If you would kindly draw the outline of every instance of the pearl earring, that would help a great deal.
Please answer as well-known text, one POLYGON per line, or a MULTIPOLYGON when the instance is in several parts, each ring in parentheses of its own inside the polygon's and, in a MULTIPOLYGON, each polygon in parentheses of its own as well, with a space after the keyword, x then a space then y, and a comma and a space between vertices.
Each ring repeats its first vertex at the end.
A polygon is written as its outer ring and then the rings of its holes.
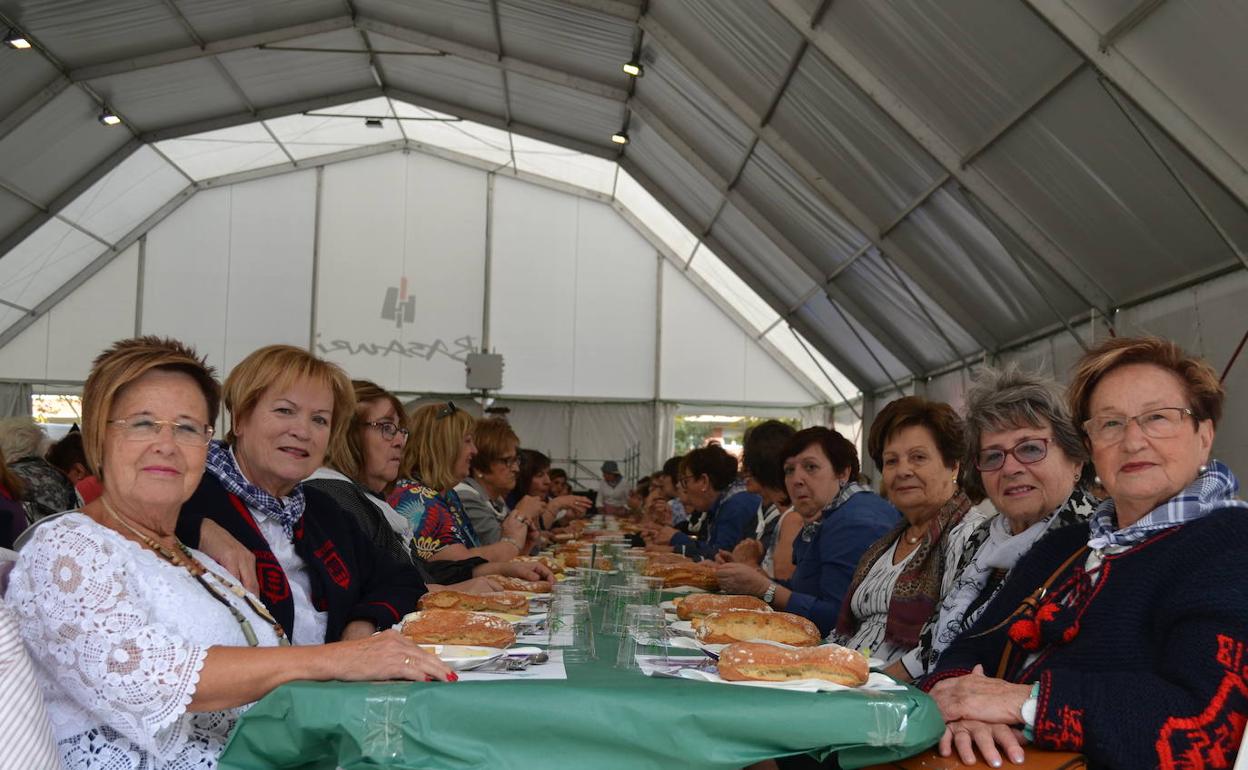
POLYGON ((1102 481, 1098 474, 1097 476, 1094 477, 1094 483, 1099 486, 1102 485, 1102 481))
POLYGON ((1203 475, 1204 474, 1208 471, 1208 465, 1206 464, 1201 464, 1198 469, 1199 473, 1203 475))

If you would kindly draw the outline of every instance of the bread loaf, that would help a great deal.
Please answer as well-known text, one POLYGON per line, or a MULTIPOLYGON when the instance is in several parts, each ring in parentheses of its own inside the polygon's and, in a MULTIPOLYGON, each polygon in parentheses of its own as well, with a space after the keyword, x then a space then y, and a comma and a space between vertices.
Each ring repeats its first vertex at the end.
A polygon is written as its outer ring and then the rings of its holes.
POLYGON ((510 623, 495 616, 462 610, 444 609, 428 609, 409 614, 403 620, 401 632, 418 643, 429 644, 451 644, 472 645, 505 648, 515 643, 515 632, 510 623))
POLYGON ((551 556, 540 555, 538 556, 520 556, 513 560, 522 562, 539 563, 550 569, 552 573, 561 574, 564 572, 564 565, 551 556))
POLYGON ((690 564, 694 561, 686 555, 669 552, 650 552, 646 553, 647 559, 647 566, 652 566, 657 564, 678 563, 690 564))
POLYGON ((702 617, 713 612, 734 609, 748 609, 771 612, 771 608, 760 599, 752 596, 744 595, 694 594, 675 600, 677 616, 682 620, 689 620, 695 617, 702 617))
POLYGON ((549 581, 529 581, 518 578, 507 576, 492 575, 488 578, 493 582, 502 586, 505 591, 522 591, 536 593, 550 593, 552 585, 549 581))
POLYGON ((819 679, 853 687, 864 685, 869 675, 868 659, 862 654, 834 644, 798 649, 790 649, 762 643, 739 642, 728 645, 720 654, 718 664, 719 676, 728 681, 754 680, 765 681, 785 681, 803 679, 819 679))
POLYGON ((426 593, 418 602, 418 609, 453 609, 475 611, 494 611, 524 615, 528 613, 529 605, 528 599, 523 594, 503 591, 477 595, 448 590, 431 593, 426 593))
POLYGON ((681 586, 691 586, 700 588, 710 591, 718 590, 719 585, 714 565, 705 563, 662 563, 649 565, 643 573, 648 576, 664 578, 664 587, 669 588, 681 586))
POLYGON ((805 618, 790 613, 737 609, 717 612, 691 620, 698 641, 709 644, 716 644, 759 640, 772 641, 795 646, 809 647, 819 644, 821 637, 816 625, 805 618))

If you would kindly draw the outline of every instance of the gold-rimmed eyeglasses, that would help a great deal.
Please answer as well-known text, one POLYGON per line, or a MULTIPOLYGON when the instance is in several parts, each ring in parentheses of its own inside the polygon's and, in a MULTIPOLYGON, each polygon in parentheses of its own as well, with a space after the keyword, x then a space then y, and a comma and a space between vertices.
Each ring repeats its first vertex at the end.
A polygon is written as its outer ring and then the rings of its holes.
POLYGON ((124 439, 131 441, 147 441, 156 439, 165 426, 169 426, 175 442, 186 446, 202 447, 208 445, 214 433, 214 428, 210 425, 169 420, 157 420, 147 416, 139 415, 131 417, 109 420, 107 424, 121 428, 124 439))
POLYGON ((1191 409, 1180 407, 1168 407, 1150 410, 1131 417, 1115 414, 1099 415, 1083 422, 1082 426, 1094 445, 1106 446, 1118 443, 1125 437, 1128 423, 1135 422, 1146 436, 1153 438, 1170 438, 1176 436, 1185 417, 1197 418, 1191 409))

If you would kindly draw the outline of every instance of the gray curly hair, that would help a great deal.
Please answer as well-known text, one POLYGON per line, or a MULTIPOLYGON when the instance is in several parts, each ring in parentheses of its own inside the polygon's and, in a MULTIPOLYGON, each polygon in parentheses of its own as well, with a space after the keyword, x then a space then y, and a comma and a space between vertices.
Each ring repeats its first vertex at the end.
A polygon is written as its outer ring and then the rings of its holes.
POLYGON ((1043 427, 1046 423, 1051 426, 1055 444, 1068 458, 1082 466, 1089 461, 1088 451, 1070 417, 1067 404, 1056 382, 1039 374, 1024 371, 1014 363, 1002 368, 984 367, 976 372, 974 381, 966 394, 966 458, 963 464, 965 489, 972 498, 986 496, 982 478, 976 464, 983 433, 1023 427, 1043 427))

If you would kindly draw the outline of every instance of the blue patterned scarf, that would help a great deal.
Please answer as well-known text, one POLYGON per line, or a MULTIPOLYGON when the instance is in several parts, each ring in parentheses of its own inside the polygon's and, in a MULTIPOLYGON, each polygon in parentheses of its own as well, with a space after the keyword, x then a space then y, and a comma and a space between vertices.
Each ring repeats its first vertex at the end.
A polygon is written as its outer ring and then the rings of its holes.
POLYGON ((305 507, 305 498, 301 483, 296 484, 290 495, 279 499, 248 481, 239 468, 232 449, 223 442, 213 440, 210 445, 205 469, 212 473, 229 492, 239 497, 245 505, 281 525, 287 536, 293 543, 295 526, 302 517, 305 507))
POLYGON ((1087 545, 1096 551, 1109 547, 1133 545, 1162 530, 1199 519, 1216 510, 1229 507, 1248 508, 1248 503, 1235 498, 1239 488, 1238 479, 1225 465, 1212 459, 1201 474, 1181 492, 1134 523, 1122 529, 1117 529, 1116 507, 1112 498, 1107 499, 1098 506, 1090 521, 1090 539, 1087 545))

